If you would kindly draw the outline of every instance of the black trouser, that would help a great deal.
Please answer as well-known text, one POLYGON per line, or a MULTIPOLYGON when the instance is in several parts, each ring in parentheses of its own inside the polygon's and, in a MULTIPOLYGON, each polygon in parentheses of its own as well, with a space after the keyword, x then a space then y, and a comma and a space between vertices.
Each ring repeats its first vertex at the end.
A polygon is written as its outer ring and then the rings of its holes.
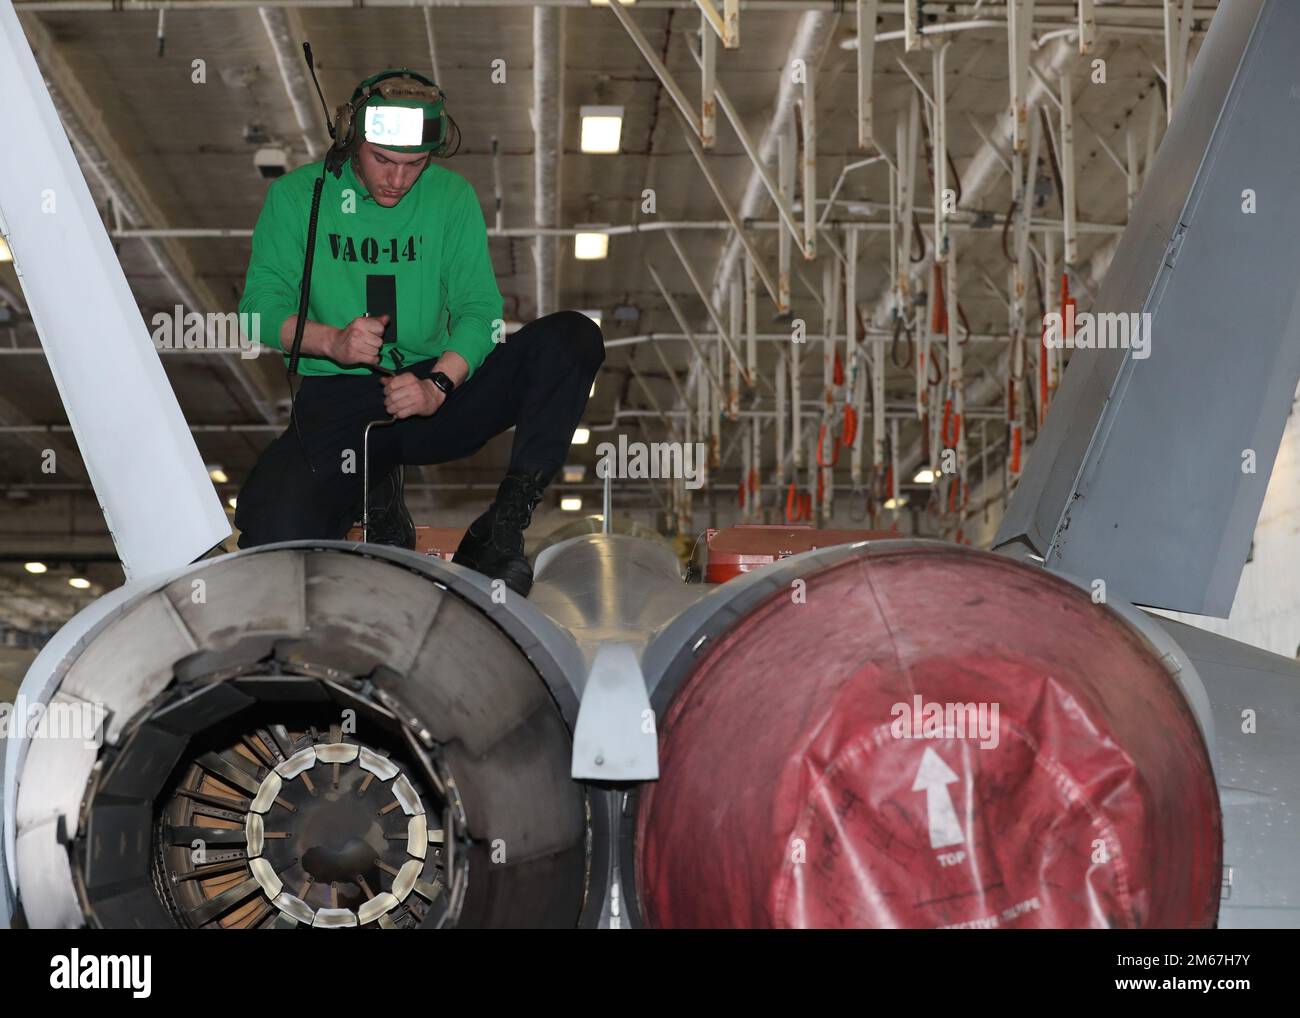
MULTIPOLYGON (((476 371, 429 417, 410 417, 371 431, 369 446, 371 490, 398 465, 437 464, 470 456, 495 436, 515 426, 510 471, 542 471, 548 484, 563 465, 604 355, 603 335, 594 321, 580 312, 564 310, 539 318, 494 347, 476 371)), ((378 375, 335 375, 304 377, 298 393, 296 410, 302 445, 291 425, 262 453, 238 497, 235 519, 241 548, 294 539, 342 539, 359 516, 363 484, 363 432, 369 422, 389 419, 378 375)))

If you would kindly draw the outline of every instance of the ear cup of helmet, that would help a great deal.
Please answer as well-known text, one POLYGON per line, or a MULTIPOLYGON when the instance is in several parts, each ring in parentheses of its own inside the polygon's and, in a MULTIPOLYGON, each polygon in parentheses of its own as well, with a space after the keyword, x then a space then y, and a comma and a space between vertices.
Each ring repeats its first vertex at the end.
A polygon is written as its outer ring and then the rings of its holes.
POLYGON ((350 102, 341 105, 337 108, 334 137, 336 145, 340 151, 350 151, 354 147, 355 137, 355 110, 350 102))

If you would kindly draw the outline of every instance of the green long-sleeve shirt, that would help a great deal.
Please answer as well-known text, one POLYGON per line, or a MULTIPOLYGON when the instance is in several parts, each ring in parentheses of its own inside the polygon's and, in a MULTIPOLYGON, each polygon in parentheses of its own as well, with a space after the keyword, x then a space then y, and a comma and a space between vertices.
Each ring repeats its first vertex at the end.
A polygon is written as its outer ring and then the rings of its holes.
MULTIPOLYGON (((503 303, 490 258, 485 224, 476 193, 463 176, 432 162, 396 207, 384 208, 373 201, 347 164, 338 178, 327 173, 319 213, 308 320, 340 328, 367 312, 367 276, 392 277, 369 285, 377 289, 396 288, 396 345, 407 364, 455 351, 467 361, 471 376, 493 348, 494 336, 504 338, 503 303)), ((302 166, 272 182, 255 228, 240 313, 258 315, 261 343, 285 350, 279 336, 285 319, 297 313, 312 192, 322 167, 319 162, 302 166)), ((367 366, 346 368, 325 358, 301 357, 299 370, 303 375, 365 374, 367 366)), ((394 360, 386 346, 382 364, 392 368, 394 360)))

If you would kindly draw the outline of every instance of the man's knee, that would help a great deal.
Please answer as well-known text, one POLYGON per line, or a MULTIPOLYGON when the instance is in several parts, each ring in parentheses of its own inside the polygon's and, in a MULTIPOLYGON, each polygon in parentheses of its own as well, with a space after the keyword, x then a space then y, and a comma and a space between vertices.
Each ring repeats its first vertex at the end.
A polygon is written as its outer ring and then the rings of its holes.
POLYGON ((548 324, 555 326, 546 331, 549 336, 554 337, 552 341, 562 350, 570 354, 581 364, 593 371, 599 368, 606 357, 602 328, 591 318, 577 310, 561 310, 547 316, 548 324))

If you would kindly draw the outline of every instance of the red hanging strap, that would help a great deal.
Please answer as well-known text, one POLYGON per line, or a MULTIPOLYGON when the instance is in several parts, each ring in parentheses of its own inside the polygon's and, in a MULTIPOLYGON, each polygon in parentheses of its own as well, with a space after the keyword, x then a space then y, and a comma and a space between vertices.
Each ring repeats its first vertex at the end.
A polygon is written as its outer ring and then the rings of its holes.
POLYGON ((961 418, 960 413, 953 413, 952 399, 945 400, 943 419, 941 423, 940 436, 942 444, 949 449, 956 446, 960 432, 961 418))
POLYGON ((841 439, 843 446, 848 447, 852 445, 855 440, 857 432, 857 412, 851 407, 846 405, 843 428, 841 439))

